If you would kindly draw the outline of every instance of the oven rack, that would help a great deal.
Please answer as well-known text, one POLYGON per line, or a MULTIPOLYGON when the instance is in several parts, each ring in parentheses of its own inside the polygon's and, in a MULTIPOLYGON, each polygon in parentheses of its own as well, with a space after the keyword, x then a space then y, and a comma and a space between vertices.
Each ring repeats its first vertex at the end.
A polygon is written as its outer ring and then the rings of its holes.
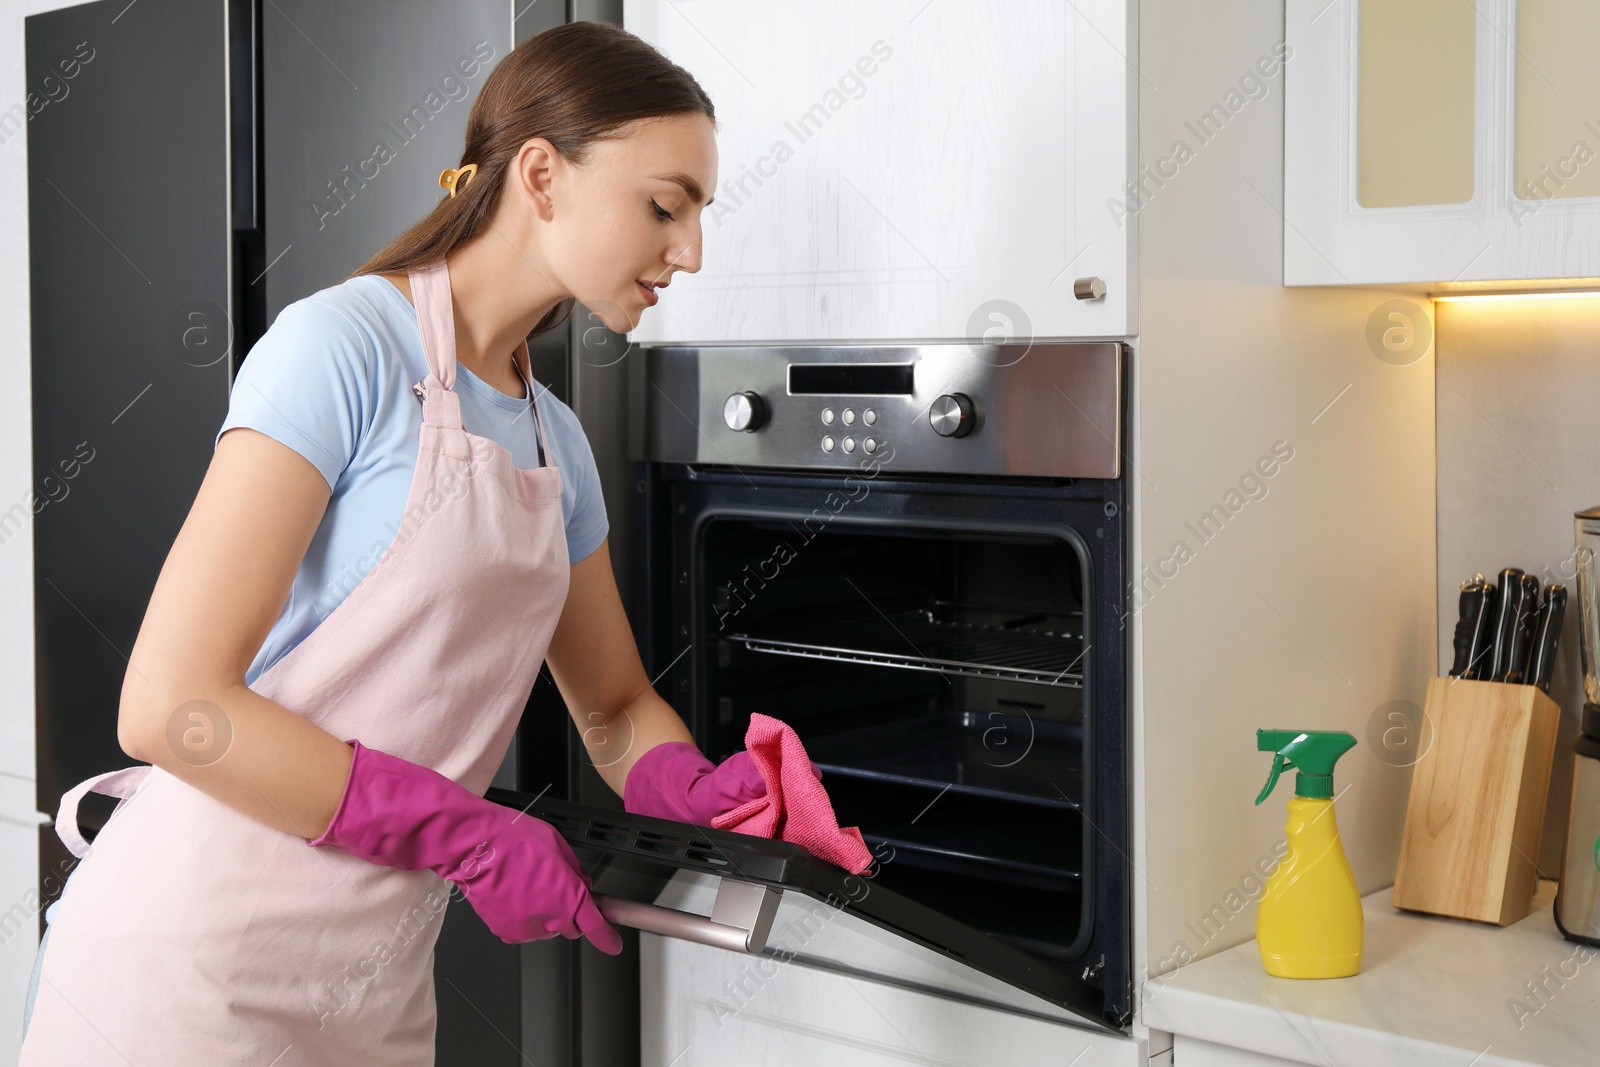
POLYGON ((825 772, 876 786, 932 792, 943 791, 1008 804, 1056 810, 1078 810, 1083 796, 1084 739, 1081 724, 1031 716, 977 711, 911 712, 900 717, 842 729, 809 733, 806 742, 809 755, 825 772))
POLYGON ((1081 934, 1086 921, 1084 881, 1080 876, 1042 882, 1013 873, 1003 874, 998 881, 1005 886, 1007 905, 997 907, 993 875, 974 877, 977 871, 939 864, 936 857, 900 849, 889 850, 877 843, 873 853, 878 859, 873 889, 884 888, 907 894, 998 939, 1047 958, 1072 958, 1079 954, 1069 950, 1081 934))
POLYGON ((1085 648, 1079 634, 941 619, 930 609, 916 609, 759 633, 732 633, 727 638, 754 652, 1039 684, 1064 688, 1083 688, 1085 648))
POLYGON ((988 855, 893 834, 880 834, 863 831, 863 837, 880 861, 886 856, 879 846, 886 846, 893 851, 886 855, 908 866, 926 867, 958 875, 996 878, 995 872, 1014 884, 1026 884, 1038 889, 1055 891, 1082 881, 1082 872, 1073 868, 988 855))

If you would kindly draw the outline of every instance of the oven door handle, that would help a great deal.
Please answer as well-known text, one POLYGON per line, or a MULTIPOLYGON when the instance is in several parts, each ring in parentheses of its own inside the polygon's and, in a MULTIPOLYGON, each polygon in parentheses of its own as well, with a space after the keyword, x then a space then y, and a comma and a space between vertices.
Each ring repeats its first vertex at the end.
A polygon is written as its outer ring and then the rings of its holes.
POLYGON ((593 894, 593 898, 605 918, 611 923, 733 951, 755 955, 764 951, 782 894, 767 886, 725 878, 720 879, 711 917, 611 895, 593 894))

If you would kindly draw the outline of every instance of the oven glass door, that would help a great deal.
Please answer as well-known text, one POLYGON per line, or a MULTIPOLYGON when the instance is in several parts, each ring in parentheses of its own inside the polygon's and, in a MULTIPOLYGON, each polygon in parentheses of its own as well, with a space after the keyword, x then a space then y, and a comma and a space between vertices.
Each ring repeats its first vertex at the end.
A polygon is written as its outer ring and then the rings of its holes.
POLYGON ((1120 1033, 1100 1015, 1105 993, 1079 976, 877 883, 878 866, 860 877, 815 858, 794 844, 492 788, 487 798, 549 821, 564 835, 593 879, 593 891, 612 923, 728 949, 858 975, 1112 1033, 1120 1033))
POLYGON ((880 862, 876 882, 1033 954, 1065 963, 1085 956, 1092 936, 1092 901, 1084 887, 1097 871, 1089 846, 1091 742, 1095 736, 1086 685, 1091 675, 1085 604, 1092 583, 1088 554, 1065 528, 1037 525, 1007 531, 899 514, 890 525, 840 515, 806 541, 796 535, 803 517, 722 508, 706 513, 696 529, 698 582, 705 596, 699 616, 694 697, 688 706, 714 759, 740 750, 753 711, 791 724, 822 774, 840 824, 858 826, 880 862))

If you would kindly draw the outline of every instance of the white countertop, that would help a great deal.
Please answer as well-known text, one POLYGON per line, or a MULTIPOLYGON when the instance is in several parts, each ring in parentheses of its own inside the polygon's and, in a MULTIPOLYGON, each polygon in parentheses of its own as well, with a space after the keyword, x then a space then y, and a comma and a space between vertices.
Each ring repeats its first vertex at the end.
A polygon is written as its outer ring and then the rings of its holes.
POLYGON ((1542 880, 1529 916, 1507 927, 1401 911, 1390 906, 1392 887, 1364 896, 1364 954, 1361 974, 1342 979, 1300 980, 1275 978, 1264 972, 1254 940, 1147 981, 1143 988, 1143 1020, 1152 1028, 1305 1063, 1341 1067, 1414 1067, 1600 1064, 1600 951, 1565 940, 1555 929, 1552 911, 1556 883, 1542 880))

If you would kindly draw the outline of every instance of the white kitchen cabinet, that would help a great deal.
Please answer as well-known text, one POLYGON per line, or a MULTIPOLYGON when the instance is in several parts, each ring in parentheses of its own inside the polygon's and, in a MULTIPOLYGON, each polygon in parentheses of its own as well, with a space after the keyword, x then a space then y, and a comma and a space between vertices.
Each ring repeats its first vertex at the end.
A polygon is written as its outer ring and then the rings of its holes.
POLYGON ((745 0, 627 0, 624 24, 692 73, 712 97, 719 122, 719 183, 703 217, 703 268, 679 276, 629 338, 640 343, 1114 337, 1134 332, 1131 263, 1136 212, 1127 211, 1134 68, 1129 61, 1131 5, 1125 0, 1010 0, 1002 7, 907 0, 816 0, 802 4, 750 4, 745 0), (1089 276, 1104 281, 1104 296, 1077 300, 1073 283, 1089 276))
POLYGON ((1592 60, 1600 41, 1600 5, 1559 0, 1290 0, 1286 6, 1284 280, 1289 285, 1413 283, 1442 288, 1458 283, 1563 281, 1600 277, 1600 69, 1592 60))
POLYGON ((1033 1067, 1145 1067, 1143 1043, 937 996, 768 956, 754 957, 647 933, 640 935, 642 1060, 644 1067, 686 1067, 740 1063, 784 1067, 886 1067, 909 1064, 1033 1067))

